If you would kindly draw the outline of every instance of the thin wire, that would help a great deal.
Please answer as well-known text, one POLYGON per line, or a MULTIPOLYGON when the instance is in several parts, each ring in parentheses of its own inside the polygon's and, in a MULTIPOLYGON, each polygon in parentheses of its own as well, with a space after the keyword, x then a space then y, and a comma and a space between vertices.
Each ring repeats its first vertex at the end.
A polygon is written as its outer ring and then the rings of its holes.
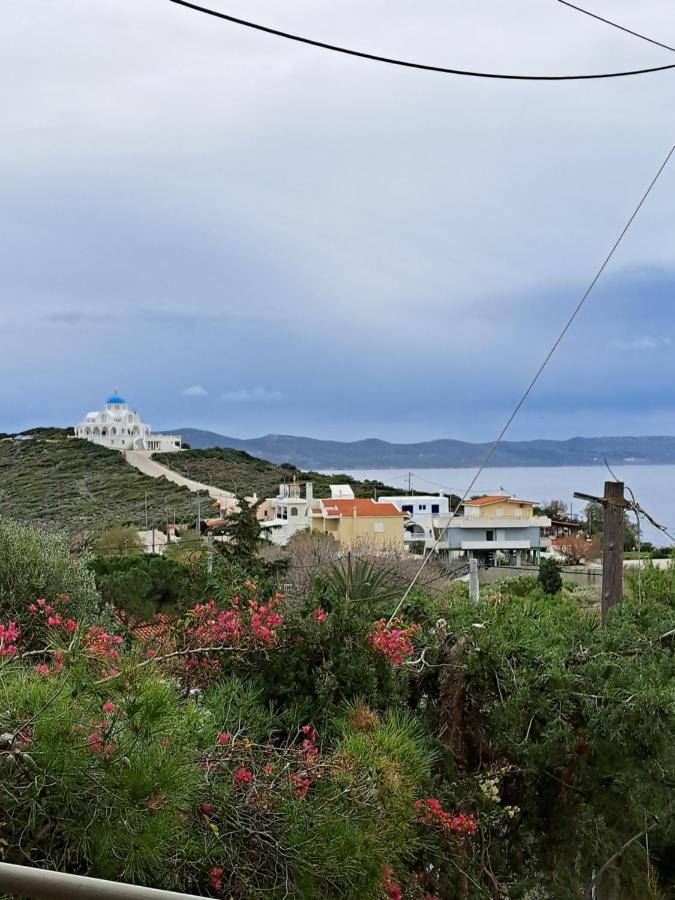
POLYGON ((666 44, 639 33, 601 16, 591 12, 565 0, 557 0, 562 4, 583 14, 602 22, 631 35, 639 38, 647 42, 673 52, 675 52, 675 47, 666 44))
POLYGON ((409 594, 429 559, 440 543, 457 513, 482 473, 489 463, 498 446, 518 413, 524 404, 557 348, 572 325, 630 227, 675 151, 675 145, 673 145, 634 210, 582 297, 576 306, 521 397, 496 439, 492 444, 486 456, 460 500, 453 510, 447 523, 440 533, 428 556, 424 559, 415 576, 408 587, 390 620, 394 617, 409 594))
POLYGON ((619 78, 663 71, 675 68, 675 64, 625 71, 607 73, 572 75, 516 75, 450 68, 425 64, 377 55, 319 41, 276 29, 246 20, 183 0, 169 0, 171 2, 197 12, 278 37, 330 51, 376 62, 407 68, 461 76, 499 80, 534 81, 568 81, 619 78))
POLYGON ((635 495, 632 489, 626 485, 626 489, 630 495, 632 504, 632 507, 635 514, 637 530, 638 556, 638 572, 637 576, 638 588, 638 599, 641 603, 643 599, 642 588, 642 549, 641 526, 640 514, 636 508, 637 502, 636 504, 635 495))

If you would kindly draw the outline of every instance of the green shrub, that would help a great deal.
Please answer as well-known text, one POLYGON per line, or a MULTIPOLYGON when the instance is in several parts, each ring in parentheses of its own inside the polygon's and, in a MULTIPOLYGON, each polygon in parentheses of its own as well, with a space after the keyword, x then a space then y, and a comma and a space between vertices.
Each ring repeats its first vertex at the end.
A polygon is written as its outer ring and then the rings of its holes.
POLYGON ((150 555, 134 555, 130 556, 98 556, 89 563, 96 576, 97 585, 105 602, 125 613, 136 621, 148 621, 157 613, 178 614, 199 599, 194 597, 189 568, 171 559, 150 555))
POLYGON ((562 583, 561 566, 559 562, 551 557, 540 562, 538 580, 546 594, 552 595, 557 594, 562 588, 562 583))
POLYGON ((6 521, 0 521, 0 620, 13 620, 20 624, 25 624, 32 620, 27 607, 41 597, 50 602, 61 595, 68 595, 68 614, 74 619, 90 621, 100 613, 101 603, 93 574, 84 560, 75 560, 71 556, 65 539, 32 526, 6 521))

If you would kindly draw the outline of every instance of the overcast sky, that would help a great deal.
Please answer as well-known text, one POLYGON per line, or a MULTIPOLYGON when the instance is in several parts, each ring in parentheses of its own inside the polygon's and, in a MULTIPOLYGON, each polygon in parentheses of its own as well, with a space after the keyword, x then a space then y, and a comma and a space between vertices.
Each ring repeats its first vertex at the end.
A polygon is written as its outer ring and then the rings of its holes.
MULTIPOLYGON (((164 0, 33 0, 6 7, 0 31, 0 432, 44 424, 73 424, 117 389, 154 427, 197 426, 241 437, 277 432, 346 439, 374 436, 403 441, 447 436, 481 441, 494 437, 674 141, 675 71, 620 80, 552 84, 482 81, 388 67, 286 42, 191 12, 164 0)), ((508 435, 513 438, 675 433, 675 165, 672 161, 603 279, 508 435)), ((589 19, 552 0, 427 0, 421 5, 402 0, 293 0, 209 0, 214 8, 329 42, 439 65, 524 73, 567 73, 638 68, 675 62, 675 55, 589 19)), ((673 0, 588 0, 594 10, 670 44, 675 43, 673 0)))

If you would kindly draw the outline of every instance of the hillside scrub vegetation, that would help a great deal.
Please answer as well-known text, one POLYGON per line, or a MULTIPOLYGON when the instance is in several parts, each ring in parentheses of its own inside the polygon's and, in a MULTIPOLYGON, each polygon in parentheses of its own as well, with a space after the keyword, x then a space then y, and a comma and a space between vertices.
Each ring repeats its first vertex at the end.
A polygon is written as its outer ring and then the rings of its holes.
MULTIPOLYGON (((402 585, 370 559, 321 559, 302 592, 288 598, 269 569, 254 581, 241 561, 218 554, 209 573, 200 558, 188 570, 193 596, 184 610, 140 636, 117 617, 92 621, 97 599, 76 616, 58 578, 47 598, 20 568, 28 532, 17 532, 12 570, 0 596, 0 846, 5 860, 222 898, 380 898, 384 900, 534 900, 580 900, 598 890, 603 897, 668 899, 675 884, 675 830, 672 787, 675 782, 675 568, 627 575, 626 602, 612 609, 605 629, 580 603, 581 593, 567 584, 551 595, 533 576, 501 581, 473 603, 461 583, 433 595, 416 588, 398 609, 402 585)), ((91 571, 81 559, 71 574, 76 579, 91 571)), ((112 566, 128 564, 135 557, 115 557, 112 566)))
MULTIPOLYGON (((125 526, 144 527, 147 515, 149 526, 162 527, 175 517, 179 521, 194 519, 197 495, 162 478, 156 479, 145 476, 125 462, 120 453, 83 440, 69 439, 57 432, 57 436, 45 440, 40 433, 29 440, 0 440, 0 517, 26 522, 39 522, 48 529, 72 535, 84 532, 97 537, 108 526, 125 526)), ((206 506, 208 498, 204 493, 201 503, 206 506)))
POLYGON ((353 489, 356 497, 372 498, 375 492, 391 494, 396 493, 395 489, 378 481, 359 481, 343 474, 327 475, 316 472, 304 472, 290 464, 276 464, 254 457, 243 451, 224 448, 214 448, 205 450, 185 450, 178 454, 153 454, 154 459, 164 465, 199 482, 235 492, 238 496, 250 496, 254 494, 261 498, 277 496, 279 484, 295 479, 299 482, 313 482, 315 497, 330 497, 330 483, 349 484, 353 489))

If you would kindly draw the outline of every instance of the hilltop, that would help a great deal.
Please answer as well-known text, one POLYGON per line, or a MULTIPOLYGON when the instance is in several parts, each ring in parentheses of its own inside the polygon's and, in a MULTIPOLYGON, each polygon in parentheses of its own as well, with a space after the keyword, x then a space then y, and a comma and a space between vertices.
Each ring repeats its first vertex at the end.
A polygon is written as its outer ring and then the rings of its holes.
MULTIPOLYGON (((174 518, 180 522, 194 520, 198 495, 163 478, 155 479, 144 475, 126 463, 120 453, 82 440, 69 439, 67 430, 49 428, 0 438, 0 517, 31 522, 72 535, 82 532, 97 533, 110 525, 132 525, 143 529, 147 516, 149 525, 161 527, 174 518)), ((292 466, 270 463, 240 451, 218 449, 207 451, 184 451, 179 454, 157 454, 157 461, 198 481, 246 495, 275 496, 279 483, 297 476, 299 480, 313 480, 316 496, 327 495, 329 479, 316 473, 305 473, 292 466)), ((357 496, 372 496, 374 489, 392 491, 389 487, 373 482, 358 482, 346 477, 339 479, 351 483, 357 496)), ((202 494, 202 511, 206 512, 211 501, 202 494)))
MULTIPOLYGON (((286 463, 305 468, 328 470, 369 468, 457 468, 478 466, 484 458, 491 444, 444 439, 406 444, 393 443, 373 438, 349 442, 316 439, 299 436, 272 434, 257 438, 241 439, 192 428, 179 428, 183 440, 196 449, 223 447, 241 450, 278 464, 286 463)), ((675 464, 675 436, 627 437, 577 437, 565 440, 502 441, 490 462, 493 467, 560 466, 581 466, 604 465, 604 458, 611 464, 675 464)))

